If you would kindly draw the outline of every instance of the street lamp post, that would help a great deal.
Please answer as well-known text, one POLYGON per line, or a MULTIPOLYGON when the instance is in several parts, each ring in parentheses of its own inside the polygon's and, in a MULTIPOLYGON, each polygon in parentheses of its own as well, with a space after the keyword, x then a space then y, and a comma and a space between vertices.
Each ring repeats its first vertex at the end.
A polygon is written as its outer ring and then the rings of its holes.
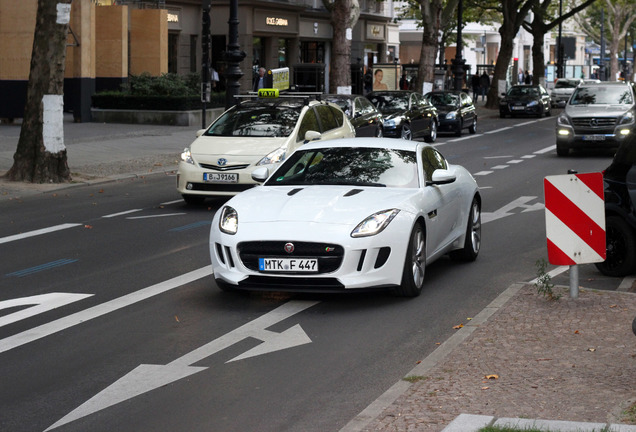
MULTIPOLYGON (((562 23, 563 22, 559 21, 558 33, 557 50, 557 78, 563 78, 563 57, 562 34, 562 23)), ((559 0, 559 19, 561 19, 562 13, 562 0, 559 0)))
POLYGON ((235 96, 239 94, 240 85, 239 81, 243 74, 240 64, 246 56, 245 52, 240 50, 240 46, 238 42, 238 0, 231 0, 230 3, 229 29, 227 50, 225 54, 225 58, 228 63, 226 74, 226 104, 225 108, 228 109, 236 104, 235 96))
POLYGON ((463 0, 459 0, 458 6, 457 19, 457 42, 456 57, 452 60, 454 79, 454 90, 461 90, 463 87, 464 76, 465 74, 464 67, 465 61, 462 57, 462 52, 463 48, 462 41, 462 27, 463 5, 463 0))

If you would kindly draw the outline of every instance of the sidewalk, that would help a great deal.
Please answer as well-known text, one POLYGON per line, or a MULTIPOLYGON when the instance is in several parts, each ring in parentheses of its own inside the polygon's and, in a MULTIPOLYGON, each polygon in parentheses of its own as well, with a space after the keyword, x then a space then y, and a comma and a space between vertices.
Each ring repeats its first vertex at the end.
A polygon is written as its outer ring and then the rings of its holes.
MULTIPOLYGON (((484 424, 507 419, 522 420, 547 419, 551 431, 600 431, 610 423, 613 431, 636 432, 636 418, 636 407, 627 416, 622 413, 636 402, 636 336, 632 333, 631 324, 636 314, 636 286, 627 287, 627 292, 581 290, 578 300, 569 299, 567 287, 563 288, 563 297, 557 301, 550 301, 539 295, 532 285, 517 284, 512 286, 476 317, 467 317, 461 328, 409 373, 410 378, 397 383, 349 423, 341 432, 380 431, 469 432, 484 424)), ((74 123, 69 115, 64 124, 65 142, 74 183, 68 184, 37 185, 0 180, 0 200, 17 200, 24 196, 65 188, 135 176, 142 176, 175 171, 181 150, 193 141, 197 128, 187 127, 86 123, 74 123)), ((11 167, 21 125, 0 124, 0 176, 11 167)), ((477 111, 482 118, 499 116, 497 111, 486 110, 480 102, 477 111)))

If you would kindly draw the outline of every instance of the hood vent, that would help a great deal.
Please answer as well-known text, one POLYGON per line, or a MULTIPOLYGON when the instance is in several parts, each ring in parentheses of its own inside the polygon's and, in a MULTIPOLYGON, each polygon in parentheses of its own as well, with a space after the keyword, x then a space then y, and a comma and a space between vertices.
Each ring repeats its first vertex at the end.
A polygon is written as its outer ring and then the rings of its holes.
POLYGON ((353 189, 344 194, 345 197, 347 197, 355 195, 364 191, 361 189, 353 189))
POLYGON ((304 189, 302 188, 296 188, 289 191, 287 195, 289 196, 293 196, 294 195, 304 189))

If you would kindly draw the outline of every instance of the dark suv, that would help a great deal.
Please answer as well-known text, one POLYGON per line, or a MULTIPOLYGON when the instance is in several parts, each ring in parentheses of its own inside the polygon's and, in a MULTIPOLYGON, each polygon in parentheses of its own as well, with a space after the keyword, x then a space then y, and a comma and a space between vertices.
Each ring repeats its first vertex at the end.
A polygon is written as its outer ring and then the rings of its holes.
POLYGON ((621 143, 610 166, 603 172, 604 182, 606 225, 606 261, 595 264, 603 274, 611 276, 625 276, 636 271, 636 133, 630 133, 621 143))
POLYGON ((571 148, 617 148, 622 141, 636 132, 636 96, 633 83, 613 82, 581 84, 577 87, 566 105, 564 112, 557 118, 556 135, 556 150, 558 156, 567 156, 571 148))

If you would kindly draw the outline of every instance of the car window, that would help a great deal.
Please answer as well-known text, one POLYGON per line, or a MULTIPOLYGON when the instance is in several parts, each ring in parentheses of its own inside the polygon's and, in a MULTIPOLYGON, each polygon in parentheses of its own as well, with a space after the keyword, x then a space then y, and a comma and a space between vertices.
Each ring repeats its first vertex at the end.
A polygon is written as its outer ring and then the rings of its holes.
POLYGON ((438 169, 447 169, 447 163, 444 157, 435 149, 431 147, 425 147, 422 152, 422 166, 425 176, 425 181, 431 181, 433 172, 438 169))
POLYGON ((333 98, 327 98, 327 101, 333 103, 339 107, 346 115, 350 117, 353 116, 354 112, 353 105, 352 101, 348 99, 337 97, 339 98, 335 98, 331 97, 333 98))
POLYGON ((328 105, 318 105, 313 108, 317 113, 321 127, 321 131, 324 132, 334 129, 338 127, 338 123, 335 117, 334 112, 328 105))
POLYGON ((221 136, 225 137, 240 136, 281 137, 289 136, 293 130, 297 122, 299 115, 299 110, 288 107, 274 106, 237 106, 225 113, 217 119, 205 133, 206 136, 221 136))
POLYGON ((409 98, 408 95, 400 94, 395 94, 381 93, 379 94, 371 94, 369 98, 371 102, 379 111, 383 113, 395 111, 402 111, 408 109, 409 98))
POLYGON ((364 98, 356 98, 356 103, 359 107, 359 112, 362 114, 367 114, 373 111, 373 107, 371 103, 367 100, 364 98))
POLYGON ((559 79, 558 79, 556 83, 555 84, 555 88, 576 88, 580 82, 580 80, 559 79))
POLYGON ((291 185, 342 185, 409 188, 418 187, 417 169, 415 153, 411 151, 380 148, 334 147, 327 148, 304 150, 300 149, 293 153, 280 167, 264 185, 270 186, 291 185))
POLYGON ((306 112, 301 121, 301 122, 297 138, 295 139, 298 141, 304 141, 306 132, 311 130, 315 131, 320 132, 320 128, 316 114, 311 107, 306 110, 306 112))
POLYGON ((342 112, 333 107, 329 107, 333 114, 336 121, 337 127, 341 127, 344 123, 344 117, 342 112))
POLYGON ((633 102, 632 92, 628 85, 622 86, 607 86, 585 87, 578 87, 575 91, 570 101, 570 105, 609 104, 632 104, 633 102))

